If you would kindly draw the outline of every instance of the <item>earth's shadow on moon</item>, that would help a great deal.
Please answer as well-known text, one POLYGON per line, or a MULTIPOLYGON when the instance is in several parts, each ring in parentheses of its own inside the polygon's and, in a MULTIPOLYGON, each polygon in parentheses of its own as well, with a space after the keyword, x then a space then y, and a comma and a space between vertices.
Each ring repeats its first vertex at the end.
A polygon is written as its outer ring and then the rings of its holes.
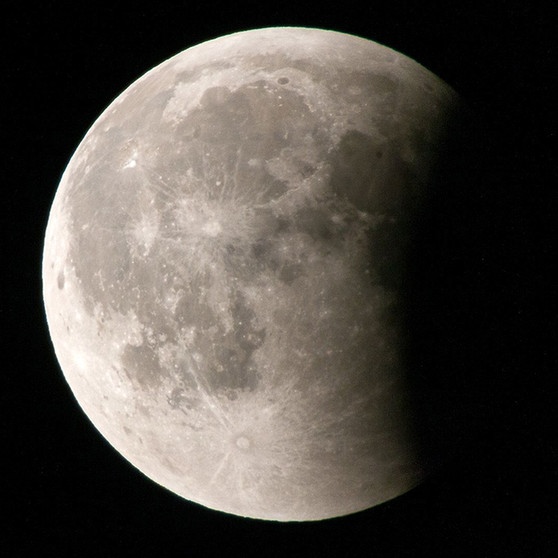
POLYGON ((406 279, 402 289, 404 316, 405 355, 408 373, 407 381, 411 395, 414 431, 422 452, 420 460, 428 474, 445 470, 449 463, 474 451, 479 411, 485 407, 490 395, 485 375, 489 374, 480 354, 490 287, 484 268, 488 241, 484 236, 490 224, 490 212, 487 201, 491 177, 489 155, 496 139, 480 118, 465 106, 456 117, 438 158, 437 168, 433 176, 429 198, 417 219, 406 259, 406 279))

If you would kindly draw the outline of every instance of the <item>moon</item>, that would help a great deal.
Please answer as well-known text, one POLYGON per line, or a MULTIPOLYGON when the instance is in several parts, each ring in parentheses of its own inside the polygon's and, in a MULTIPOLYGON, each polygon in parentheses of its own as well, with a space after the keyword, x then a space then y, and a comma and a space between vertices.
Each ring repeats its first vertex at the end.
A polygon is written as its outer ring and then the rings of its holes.
POLYGON ((361 511, 401 495, 420 483, 428 473, 415 426, 404 351, 404 293, 406 260, 416 220, 423 209, 437 161, 460 99, 440 78, 405 56, 369 40, 337 32, 304 28, 269 28, 231 34, 185 50, 149 71, 115 99, 89 130, 66 168, 53 203, 46 232, 43 259, 43 294, 49 330, 62 371, 81 408, 110 444, 147 477, 184 498, 210 508, 245 517, 282 521, 322 520, 361 511))

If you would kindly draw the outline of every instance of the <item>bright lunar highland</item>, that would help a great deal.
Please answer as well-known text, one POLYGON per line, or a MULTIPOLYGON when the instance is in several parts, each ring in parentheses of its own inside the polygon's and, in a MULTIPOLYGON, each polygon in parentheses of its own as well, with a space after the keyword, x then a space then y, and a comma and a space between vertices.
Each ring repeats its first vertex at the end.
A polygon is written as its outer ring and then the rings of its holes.
POLYGON ((317 520, 358 512, 400 495, 419 483, 427 472, 415 433, 403 351, 402 304, 406 252, 414 221, 427 195, 436 161, 458 99, 453 90, 421 65, 394 51, 365 39, 336 32, 301 28, 271 28, 228 35, 186 50, 154 68, 129 87, 103 113, 83 139, 65 171, 52 206, 46 234, 43 264, 44 299, 50 333, 61 368, 82 409, 111 445, 144 474, 175 493, 207 507, 242 516, 283 521, 317 520))

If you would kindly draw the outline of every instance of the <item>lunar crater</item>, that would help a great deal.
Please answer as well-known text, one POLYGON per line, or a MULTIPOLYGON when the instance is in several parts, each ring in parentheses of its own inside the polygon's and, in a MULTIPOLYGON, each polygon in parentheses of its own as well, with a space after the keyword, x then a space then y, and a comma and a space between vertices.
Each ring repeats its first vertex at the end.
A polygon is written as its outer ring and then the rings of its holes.
POLYGON ((252 442, 250 438, 245 435, 241 435, 235 438, 235 446, 241 451, 247 451, 251 449, 252 447, 252 442))

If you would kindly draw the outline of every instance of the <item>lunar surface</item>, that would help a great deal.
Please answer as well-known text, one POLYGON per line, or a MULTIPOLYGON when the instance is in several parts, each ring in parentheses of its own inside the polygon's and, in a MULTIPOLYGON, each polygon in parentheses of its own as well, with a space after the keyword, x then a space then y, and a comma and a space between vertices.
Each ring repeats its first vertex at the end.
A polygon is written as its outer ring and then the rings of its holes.
POLYGON ((427 473, 414 429, 403 349, 402 292, 412 223, 420 212, 457 98, 453 90, 421 65, 394 51, 364 39, 336 32, 299 28, 273 28, 233 34, 188 49, 151 70, 120 95, 91 127, 68 165, 54 200, 46 233, 43 264, 44 299, 50 333, 61 368, 81 408, 113 447, 149 478, 186 499, 214 509, 247 517, 284 521, 318 520, 360 511, 396 497, 418 484, 427 473))

